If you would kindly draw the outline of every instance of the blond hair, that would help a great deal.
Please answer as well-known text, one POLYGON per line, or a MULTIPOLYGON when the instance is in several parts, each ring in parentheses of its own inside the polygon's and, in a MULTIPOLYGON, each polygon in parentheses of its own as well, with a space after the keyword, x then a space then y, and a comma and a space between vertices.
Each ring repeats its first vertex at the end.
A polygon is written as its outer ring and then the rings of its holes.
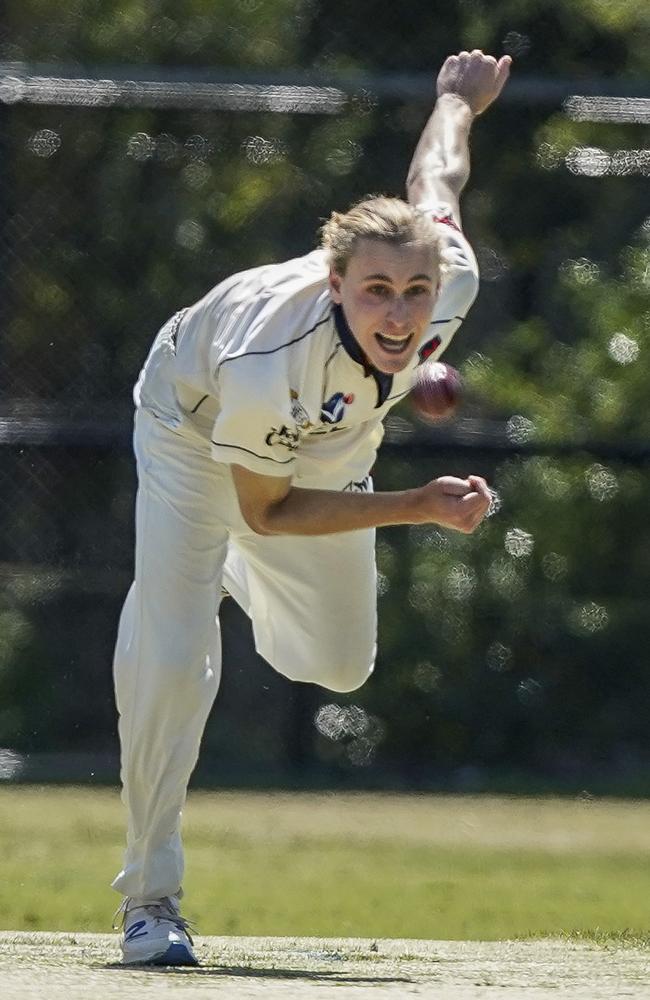
POLYGON ((440 242, 432 219, 401 199, 383 196, 371 196, 355 204, 345 213, 334 212, 321 229, 321 247, 329 251, 330 264, 337 273, 343 275, 360 240, 367 239, 378 240, 396 246, 428 246, 436 251, 437 261, 440 268, 440 242))

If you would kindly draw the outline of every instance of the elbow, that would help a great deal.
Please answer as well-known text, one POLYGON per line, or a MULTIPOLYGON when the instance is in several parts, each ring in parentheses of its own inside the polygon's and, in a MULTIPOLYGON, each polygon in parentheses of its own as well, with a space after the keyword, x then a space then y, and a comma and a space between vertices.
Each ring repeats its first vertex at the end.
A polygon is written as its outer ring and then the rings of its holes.
POLYGON ((248 527, 254 534, 266 537, 281 533, 277 529, 273 516, 275 504, 263 507, 248 507, 240 503, 240 511, 245 522, 248 527))
POLYGON ((406 185, 408 201, 414 205, 435 201, 442 203, 456 203, 469 177, 469 171, 463 162, 454 161, 453 163, 440 163, 420 165, 409 173, 406 185))
POLYGON ((458 197, 468 182, 470 174, 469 166, 466 160, 459 157, 449 162, 444 169, 440 171, 440 184, 445 187, 456 197, 458 197))
POLYGON ((275 533, 269 527, 266 517, 258 512, 253 513, 242 510, 242 516, 249 529, 255 534, 261 536, 269 536, 275 533))
POLYGON ((262 536, 274 535, 283 533, 283 518, 284 505, 291 488, 291 478, 261 475, 252 472, 238 465, 232 465, 232 477, 241 517, 252 533, 262 536))

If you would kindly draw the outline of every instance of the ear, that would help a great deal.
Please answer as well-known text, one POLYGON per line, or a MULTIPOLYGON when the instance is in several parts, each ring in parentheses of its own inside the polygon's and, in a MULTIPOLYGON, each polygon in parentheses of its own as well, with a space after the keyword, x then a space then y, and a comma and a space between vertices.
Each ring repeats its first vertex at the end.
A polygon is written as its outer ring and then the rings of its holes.
POLYGON ((340 304, 342 300, 341 289, 341 285, 342 277, 334 268, 330 268, 329 275, 329 286, 331 298, 336 304, 340 304))

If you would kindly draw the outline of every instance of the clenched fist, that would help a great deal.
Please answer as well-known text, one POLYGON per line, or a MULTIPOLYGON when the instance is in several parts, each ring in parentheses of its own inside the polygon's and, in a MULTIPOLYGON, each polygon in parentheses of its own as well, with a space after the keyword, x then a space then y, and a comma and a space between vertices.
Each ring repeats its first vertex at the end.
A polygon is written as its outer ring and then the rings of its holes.
POLYGON ((417 521, 433 523, 468 534, 474 531, 489 512, 492 500, 492 495, 483 477, 471 475, 466 480, 451 476, 443 476, 414 491, 417 495, 419 508, 417 521))
POLYGON ((476 49, 471 52, 463 51, 446 59, 437 77, 437 93, 439 97, 445 94, 453 94, 459 96, 468 104, 474 115, 480 115, 499 96, 508 78, 512 61, 510 56, 503 56, 497 61, 495 57, 485 54, 480 50, 476 49))

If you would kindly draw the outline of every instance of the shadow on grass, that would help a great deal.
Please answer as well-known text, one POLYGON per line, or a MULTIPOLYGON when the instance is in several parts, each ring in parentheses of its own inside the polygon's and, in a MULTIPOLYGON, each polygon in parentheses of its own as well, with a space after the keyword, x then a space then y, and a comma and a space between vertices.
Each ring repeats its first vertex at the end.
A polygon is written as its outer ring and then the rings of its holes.
POLYGON ((99 966, 109 971, 136 972, 177 977, 194 977, 209 978, 230 977, 272 979, 301 980, 315 982, 328 982, 336 985, 353 984, 410 984, 415 981, 409 977, 387 976, 361 976, 347 975, 336 970, 324 970, 316 971, 248 966, 206 965, 195 967, 180 967, 145 965, 135 965, 125 966, 119 963, 109 963, 99 966))

